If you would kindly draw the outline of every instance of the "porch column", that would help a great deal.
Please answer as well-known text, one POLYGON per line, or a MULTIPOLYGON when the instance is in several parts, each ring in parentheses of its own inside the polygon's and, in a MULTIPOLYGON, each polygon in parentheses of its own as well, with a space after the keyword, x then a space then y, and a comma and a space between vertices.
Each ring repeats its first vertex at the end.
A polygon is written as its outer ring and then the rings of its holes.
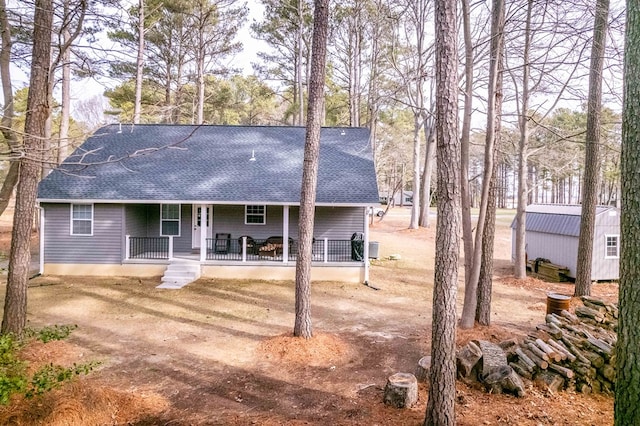
POLYGON ((323 253, 323 262, 326 263, 328 262, 328 250, 329 245, 328 242, 328 238, 324 238, 323 253))
POLYGON ((201 209, 200 226, 200 261, 203 262, 206 260, 207 250, 208 249, 207 245, 207 241, 208 229, 207 224, 209 220, 208 217, 206 204, 199 205, 201 209))
POLYGON ((283 233, 282 231, 283 237, 283 263, 288 263, 289 251, 290 248, 288 243, 289 237, 289 205, 285 205, 283 208, 283 233))
POLYGON ((364 248, 363 246, 364 266, 365 269, 364 274, 364 282, 367 283, 369 282, 369 268, 370 264, 369 259, 369 223, 368 219, 369 215, 369 207, 364 207, 364 215, 363 219, 364 227, 364 248))
POLYGON ((130 258, 130 235, 126 235, 125 238, 125 260, 129 260, 130 258))
POLYGON ((246 262, 247 258, 247 236, 242 236, 242 245, 241 249, 242 255, 242 259, 241 257, 242 262, 246 262))

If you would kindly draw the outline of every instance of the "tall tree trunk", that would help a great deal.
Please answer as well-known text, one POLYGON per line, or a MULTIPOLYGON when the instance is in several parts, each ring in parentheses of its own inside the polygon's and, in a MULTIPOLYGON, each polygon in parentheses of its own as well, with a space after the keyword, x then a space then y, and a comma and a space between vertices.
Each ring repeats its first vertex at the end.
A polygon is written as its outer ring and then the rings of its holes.
POLYGON ((144 14, 145 5, 144 0, 139 0, 138 5, 139 9, 138 14, 138 47, 136 63, 136 74, 135 97, 133 120, 134 125, 140 123, 141 111, 142 93, 143 73, 144 67, 145 23, 145 12, 144 14))
POLYGON ((352 37, 352 42, 349 47, 351 51, 350 53, 349 76, 349 98, 350 126, 355 127, 360 127, 360 90, 361 68, 362 46, 362 36, 361 21, 362 9, 360 4, 356 1, 353 19, 353 26, 350 32, 350 37, 352 37))
MULTIPOLYGON (((379 23, 377 19, 372 24, 372 31, 374 35, 370 41, 371 45, 370 51, 371 51, 370 61, 369 80, 367 103, 368 117, 367 126, 370 130, 371 134, 371 147, 373 153, 374 163, 377 163, 377 145, 376 145, 378 113, 378 101, 379 97, 378 92, 378 68, 379 56, 380 56, 378 39, 377 35, 379 31, 379 23)), ((390 198, 387 202, 391 203, 390 198)))
POLYGON ((624 81, 622 130, 621 178, 621 245, 619 296, 620 315, 616 351, 616 377, 614 414, 616 426, 636 425, 640 424, 640 364, 640 334, 637 327, 640 322, 640 263, 640 190, 640 128, 637 121, 640 116, 640 40, 640 2, 633 0, 627 0, 626 12, 627 16, 624 56, 624 81))
POLYGON ((490 184, 494 170, 495 142, 495 123, 497 115, 497 106, 498 79, 502 54, 504 19, 504 0, 493 0, 492 4, 491 43, 491 56, 490 61, 487 114, 487 125, 485 145, 485 153, 481 200, 475 238, 471 274, 466 284, 463 310, 460 323, 460 327, 464 329, 474 327, 477 304, 477 290, 480 274, 482 255, 482 241, 485 237, 485 230, 490 184))
MULTIPOLYGON (((494 150, 494 169, 490 183, 488 198, 486 221, 485 222, 485 236, 482 241, 482 253, 480 274, 478 285, 476 315, 476 321, 481 325, 489 326, 491 321, 492 280, 493 276, 493 264, 495 232, 497 192, 497 174, 495 169, 497 168, 497 150, 494 150)), ((495 125, 494 129, 496 145, 499 146, 501 141, 503 93, 504 52, 502 48, 499 52, 498 67, 498 75, 496 80, 495 103, 495 125)), ((504 20, 504 7, 501 12, 501 20, 504 20)), ((503 183, 503 187, 506 188, 506 183, 503 183)), ((506 180, 506 171, 504 174, 506 180)), ((500 37, 504 34, 501 32, 500 37)))
POLYGON ((520 134, 518 149, 518 196, 516 212, 516 239, 514 273, 516 279, 526 279, 526 248, 525 244, 526 216, 526 204, 528 192, 526 174, 527 166, 529 130, 529 119, 528 115, 529 99, 529 75, 530 71, 529 56, 531 41, 531 19, 534 0, 528 0, 526 24, 525 25, 525 43, 523 55, 523 78, 521 100, 521 108, 519 120, 520 134))
POLYGON ((473 256, 473 236, 471 216, 471 204, 469 188, 469 164, 470 136, 472 112, 473 68, 473 48, 471 36, 471 30, 469 0, 461 0, 462 9, 465 55, 465 72, 464 107, 461 140, 461 196, 462 218, 463 241, 465 274, 465 285, 468 286, 472 268, 473 256))
POLYGON ((6 294, 2 327, 2 333, 22 334, 26 324, 27 290, 28 277, 31 263, 30 240, 35 208, 37 186, 46 120, 50 113, 49 96, 49 78, 51 62, 51 37, 53 18, 53 9, 52 0, 36 0, 33 20, 39 24, 34 27, 31 71, 26 114, 24 143, 25 157, 20 161, 19 182, 17 187, 15 213, 14 214, 6 294))
POLYGON ((307 120, 302 184, 300 206, 298 252, 296 263, 295 317, 294 332, 295 337, 312 338, 312 328, 310 310, 310 283, 312 252, 312 244, 315 213, 315 207, 322 113, 324 97, 327 34, 328 28, 329 0, 315 0, 313 39, 307 120))
POLYGON ((182 80, 184 63, 183 62, 183 55, 182 51, 184 45, 180 44, 180 50, 178 53, 178 62, 176 74, 176 89, 174 98, 173 111, 172 120, 173 118, 173 123, 180 124, 182 119, 181 108, 182 103, 183 99, 183 89, 182 80))
MULTIPOLYGON (((62 54, 62 70, 61 93, 61 115, 59 129, 59 136, 56 163, 59 164, 68 156, 70 147, 69 136, 70 115, 71 103, 70 91, 71 85, 71 48, 66 48, 62 54)), ((64 46, 71 43, 71 34, 67 25, 62 32, 64 46)), ((65 0, 63 6, 65 18, 69 13, 69 0, 65 0)))
POLYGON ((587 118, 585 158, 585 170, 583 187, 580 230, 577 261, 576 265, 575 296, 591 295, 591 277, 597 193, 600 177, 600 142, 602 98, 602 78, 609 10, 609 0, 597 0, 594 27, 594 34, 591 55, 587 118))
POLYGON ((490 186, 485 227, 485 237, 482 241, 482 256, 477 296, 476 321, 481 325, 488 326, 491 322, 492 279, 493 275, 494 240, 496 215, 496 175, 494 174, 491 179, 490 186))
POLYGON ((205 58, 204 33, 205 29, 204 16, 203 18, 204 11, 200 10, 198 34, 197 59, 196 57, 197 63, 197 115, 196 124, 200 125, 204 123, 204 113, 205 91, 205 74, 204 76, 205 58))
POLYGON ((425 115, 424 94, 426 54, 425 53, 425 28, 427 24, 426 11, 427 9, 425 0, 417 0, 411 7, 415 23, 416 41, 417 61, 411 77, 412 85, 415 85, 413 97, 408 89, 409 97, 412 98, 412 106, 414 117, 413 152, 413 175, 411 216, 409 229, 418 229, 421 209, 421 186, 422 186, 420 169, 421 163, 421 144, 420 133, 422 126, 423 116, 425 115))
POLYGON ((173 116, 172 103, 171 99, 172 91, 171 84, 172 86, 172 75, 171 64, 167 63, 165 67, 165 73, 166 75, 164 83, 164 103, 163 122, 166 123, 173 124, 172 120, 173 116))
POLYGON ((430 227, 430 222, 431 182, 431 177, 435 158, 436 140, 435 130, 432 119, 430 121, 427 117, 423 117, 423 126, 426 144, 426 149, 422 179, 422 192, 421 201, 422 207, 420 213, 420 217, 419 226, 426 227, 430 227))
POLYGON ((457 3, 449 0, 435 0, 436 92, 437 181, 437 218, 435 266, 433 300, 431 354, 432 358, 431 373, 429 377, 429 393, 424 425, 455 426, 455 395, 456 363, 455 359, 456 305, 460 235, 460 160, 459 156, 460 144, 458 137, 458 102, 457 3))
POLYGON ((297 44, 297 92, 298 100, 297 98, 298 110, 298 125, 302 125, 304 121, 304 104, 303 81, 303 34, 304 28, 303 5, 303 0, 298 0, 298 21, 297 44))
MULTIPOLYGON (((13 129, 14 108, 13 99, 13 92, 11 74, 11 56, 12 44, 11 27, 7 15, 6 0, 0 0, 0 35, 1 39, 0 60, 0 76, 2 84, 3 100, 3 104, 2 117, 0 122, 2 126, 1 131, 8 145, 9 150, 18 157, 19 154, 16 135, 13 129)), ((11 161, 8 171, 0 191, 0 215, 4 212, 9 202, 18 179, 19 161, 11 161)))
POLYGON ((420 134, 422 126, 421 119, 422 112, 420 108, 419 110, 414 111, 413 147, 413 171, 412 194, 411 216, 409 229, 417 229, 419 226, 420 202, 420 190, 421 184, 420 180, 421 176, 420 169, 421 162, 420 149, 421 142, 420 141, 420 134))

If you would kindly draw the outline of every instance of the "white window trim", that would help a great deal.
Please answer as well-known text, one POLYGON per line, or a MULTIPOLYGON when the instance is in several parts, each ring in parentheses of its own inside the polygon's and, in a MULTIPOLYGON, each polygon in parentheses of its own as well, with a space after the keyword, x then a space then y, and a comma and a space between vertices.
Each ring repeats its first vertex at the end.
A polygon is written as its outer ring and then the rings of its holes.
POLYGON ((162 236, 167 236, 180 237, 181 235, 181 204, 177 204, 178 206, 178 219, 163 219, 162 214, 162 210, 164 205, 174 205, 176 204, 164 203, 160 205, 160 212, 159 235, 162 236), (167 235, 163 234, 162 229, 162 225, 163 221, 169 221, 178 222, 178 234, 176 235, 167 235))
MULTIPOLYGON (((266 225, 267 221, 267 206, 265 205, 253 204, 249 205, 245 205, 244 224, 247 225, 266 225), (258 206, 263 207, 264 211, 263 218, 263 222, 261 223, 248 223, 247 220, 248 213, 247 211, 249 206, 258 206)), ((256 215, 258 214, 252 213, 252 215, 256 215)))
POLYGON ((605 259, 618 259, 620 256, 620 238, 619 234, 605 234, 605 243, 604 247, 605 253, 605 259), (609 237, 615 237, 617 242, 616 246, 617 252, 618 253, 614 256, 609 256, 608 254, 608 250, 607 241, 609 237))
POLYGON ((94 232, 94 203, 71 203, 70 206, 70 235, 74 236, 85 237, 89 237, 93 236, 94 232), (89 234, 78 234, 74 233, 74 227, 73 225, 74 219, 73 214, 74 210, 74 206, 78 206, 81 205, 87 205, 91 207, 91 219, 75 219, 75 220, 90 221, 91 226, 91 230, 89 234))

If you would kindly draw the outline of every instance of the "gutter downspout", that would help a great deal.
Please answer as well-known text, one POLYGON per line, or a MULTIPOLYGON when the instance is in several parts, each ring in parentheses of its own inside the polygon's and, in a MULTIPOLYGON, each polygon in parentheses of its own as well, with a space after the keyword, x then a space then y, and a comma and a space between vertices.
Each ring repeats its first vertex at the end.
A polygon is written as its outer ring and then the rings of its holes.
POLYGON ((40 210, 40 215, 39 238, 39 273, 41 276, 44 272, 44 250, 45 244, 44 246, 45 222, 45 213, 44 208, 41 207, 40 202, 36 207, 40 210))
POLYGON ((364 261, 364 284, 367 285, 369 284, 369 266, 370 268, 369 255, 369 212, 372 207, 364 207, 364 245, 363 249, 364 261))

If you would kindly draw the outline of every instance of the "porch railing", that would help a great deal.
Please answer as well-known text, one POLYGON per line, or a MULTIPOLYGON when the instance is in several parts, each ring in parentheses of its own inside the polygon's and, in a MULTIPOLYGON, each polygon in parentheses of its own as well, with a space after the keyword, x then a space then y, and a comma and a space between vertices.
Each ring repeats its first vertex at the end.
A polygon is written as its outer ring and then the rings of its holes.
MULTIPOLYGON (((233 261, 261 261, 284 262, 284 245, 265 239, 253 239, 249 237, 242 237, 238 238, 206 238, 206 260, 233 261)), ((362 262, 364 258, 364 242, 360 240, 331 240, 326 238, 314 240, 312 247, 312 262, 362 262)), ((149 259, 153 260, 174 259, 174 237, 135 237, 127 235, 125 245, 126 260, 135 259, 149 259)), ((289 240, 287 261, 295 261, 297 256, 297 244, 296 240, 289 240)))
POLYGON ((173 258, 173 236, 161 237, 133 237, 128 235, 126 236, 125 247, 126 259, 169 259, 173 258))
MULTIPOLYGON (((284 258, 284 248, 282 244, 275 244, 264 240, 242 237, 230 239, 224 239, 206 238, 207 247, 206 260, 243 261, 267 261, 282 262, 284 258)), ((362 262, 364 258, 363 240, 341 240, 319 239, 313 242, 312 249, 312 262, 362 262)), ((288 252, 288 260, 295 261, 297 256, 297 241, 289 243, 288 252)))

